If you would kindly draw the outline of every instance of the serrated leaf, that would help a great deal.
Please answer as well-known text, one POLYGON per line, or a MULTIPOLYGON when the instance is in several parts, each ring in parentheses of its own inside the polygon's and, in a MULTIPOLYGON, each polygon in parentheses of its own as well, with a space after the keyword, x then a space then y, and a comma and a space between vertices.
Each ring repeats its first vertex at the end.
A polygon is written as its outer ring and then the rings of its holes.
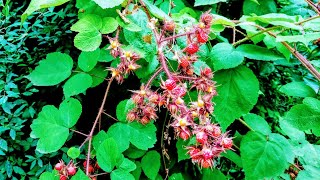
POLYGON ((249 113, 243 116, 245 122, 255 131, 257 131, 265 135, 270 134, 271 132, 270 126, 268 124, 265 119, 260 116, 253 114, 249 113))
POLYGON ((308 97, 303 100, 303 104, 299 104, 292 107, 289 111, 284 118, 284 121, 286 121, 294 127, 302 131, 308 130, 311 129, 315 135, 320 135, 320 109, 319 111, 320 105, 320 101, 314 98, 308 97))
POLYGON ((284 170, 290 166, 287 160, 286 154, 291 152, 286 151, 288 147, 283 147, 283 144, 278 142, 279 137, 277 137, 281 135, 275 134, 270 134, 267 136, 257 132, 250 132, 245 135, 241 143, 240 149, 243 166, 245 173, 247 179, 255 179, 272 178, 278 176, 283 173, 284 170))
POLYGON ((156 17, 163 20, 163 19, 168 20, 169 20, 169 21, 173 19, 169 16, 163 11, 156 6, 151 3, 147 0, 143 0, 146 6, 151 13, 152 14, 156 17))
POLYGON ((311 165, 305 165, 304 168, 305 169, 301 171, 300 170, 296 179, 297 180, 317 179, 319 176, 320 178, 320 172, 319 167, 309 166, 311 165))
POLYGON ((77 32, 86 32, 99 31, 102 27, 102 20, 100 16, 93 14, 87 14, 74 24, 71 26, 71 30, 77 32))
POLYGON ((194 6, 196 7, 197 6, 208 5, 215 4, 221 2, 226 2, 226 0, 195 0, 194 6))
POLYGON ((118 148, 117 142, 112 138, 108 138, 101 144, 97 150, 97 154, 96 155, 98 163, 101 168, 102 169, 107 172, 111 172, 116 165, 118 161, 121 157, 121 154, 118 148))
POLYGON ((91 52, 81 52, 78 59, 78 65, 83 71, 88 72, 92 70, 96 65, 100 56, 100 50, 98 47, 97 49, 91 52))
POLYGON ((134 176, 128 172, 125 171, 121 169, 117 169, 113 171, 112 171, 110 175, 111 179, 112 180, 135 180, 134 176))
POLYGON ((104 9, 108 8, 112 8, 121 4, 124 0, 114 0, 110 1, 102 0, 92 0, 102 8, 104 9))
POLYGON ((130 31, 137 32, 141 31, 142 29, 142 28, 133 22, 129 20, 127 21, 129 22, 125 22, 119 17, 116 18, 116 19, 119 25, 125 29, 130 31))
POLYGON ((116 115, 118 120, 122 122, 126 122, 126 117, 128 112, 135 107, 135 105, 131 99, 127 99, 122 101, 117 105, 116 111, 116 115))
POLYGON ((60 104, 59 109, 61 118, 64 120, 64 126, 69 127, 73 127, 79 119, 82 112, 82 106, 80 102, 76 99, 72 98, 70 98, 65 100, 60 104))
POLYGON ((209 169, 205 168, 204 170, 203 168, 202 180, 214 179, 215 180, 225 180, 227 179, 225 175, 220 171, 216 169, 209 169))
POLYGON ((44 174, 43 172, 39 178, 39 180, 59 180, 59 176, 56 176, 58 175, 54 172, 44 172, 44 174))
POLYGON ((72 58, 68 55, 63 53, 55 52, 47 55, 46 59, 40 61, 39 64, 27 77, 34 85, 39 86, 50 86, 55 85, 60 83, 66 79, 71 75, 72 65, 73 67, 73 62, 72 58))
POLYGON ((78 168, 77 171, 77 173, 73 176, 72 176, 71 180, 89 180, 91 179, 87 176, 86 175, 82 170, 78 168))
POLYGON ((142 150, 138 149, 133 146, 130 146, 129 149, 126 150, 123 154, 131 159, 136 159, 142 157, 146 152, 146 150, 142 150))
POLYGON ((70 158, 75 159, 79 157, 80 153, 80 149, 75 147, 72 147, 68 149, 67 154, 70 158))
POLYGON ((92 83, 92 77, 89 75, 84 73, 80 73, 73 76, 67 81, 63 87, 63 92, 66 97, 68 97, 80 94, 81 93, 85 93, 86 90, 91 87, 92 83))
POLYGON ((305 84, 307 83, 301 82, 292 82, 282 86, 279 90, 279 91, 289 96, 300 97, 314 97, 316 96, 316 92, 309 86, 305 84))
POLYGON ((220 86, 217 87, 217 92, 220 94, 214 98, 215 106, 215 114, 217 120, 225 130, 234 120, 244 114, 248 113, 253 107, 256 103, 258 99, 259 83, 256 77, 250 69, 244 66, 239 66, 233 69, 225 70, 218 71, 215 75, 215 79, 220 86))
POLYGON ((96 67, 89 72, 87 73, 91 75, 92 79, 92 83, 91 88, 95 87, 99 85, 104 82, 106 77, 107 77, 109 71, 106 71, 105 67, 102 67, 104 66, 98 64, 96 67))
POLYGON ((305 135, 303 131, 301 131, 294 127, 286 121, 282 119, 279 122, 280 127, 283 131, 285 135, 287 135, 292 141, 296 141, 301 142, 305 141, 305 135))
POLYGON ((153 151, 146 152, 148 153, 142 158, 141 163, 142 169, 146 176, 151 179, 155 179, 160 169, 160 154, 156 151, 153 150, 153 151), (152 166, 149 165, 153 164, 152 165, 152 166))
POLYGON ((104 140, 108 138, 108 137, 107 133, 103 130, 99 131, 99 133, 93 137, 92 143, 95 150, 97 150, 99 147, 104 141, 104 140))
POLYGON ((135 170, 136 168, 136 164, 130 160, 126 158, 124 158, 124 159, 120 165, 116 167, 118 167, 118 169, 120 169, 126 172, 130 172, 135 170))
POLYGON ((283 57, 277 54, 276 54, 270 50, 266 48, 251 44, 243 44, 239 46, 238 46, 236 50, 242 54, 244 56, 250 59, 256 60, 273 61, 281 59, 283 59, 283 57))
POLYGON ((311 41, 312 41, 320 38, 320 33, 318 32, 314 33, 308 33, 301 35, 284 36, 279 35, 276 37, 276 41, 279 42, 285 42, 283 41, 291 43, 292 42, 301 42, 305 44, 307 47, 308 45, 311 41))
POLYGON ((83 51, 93 51, 97 49, 100 45, 102 41, 102 37, 100 33, 97 31, 92 31, 88 32, 81 32, 76 35, 74 39, 74 46, 83 51))
POLYGON ((227 43, 218 43, 212 48, 211 53, 211 59, 213 63, 214 68, 217 72, 217 70, 233 68, 239 65, 243 62, 244 58, 244 56, 234 48, 231 44, 227 43))
POLYGON ((259 0, 259 4, 256 3, 251 0, 245 0, 243 6, 243 14, 245 15, 249 15, 254 13, 254 14, 258 15, 262 15, 270 13, 276 13, 277 11, 277 6, 274 0, 259 0))
POLYGON ((21 18, 21 22, 24 22, 29 15, 38 10, 42 8, 45 8, 57 6, 61 5, 69 1, 70 0, 31 0, 31 1, 28 6, 28 7, 22 15, 21 18))
POLYGON ((115 18, 109 17, 104 17, 102 20, 102 24, 103 24, 101 29, 100 30, 101 33, 104 34, 108 34, 114 32, 117 28, 119 24, 118 24, 117 20, 113 19, 115 18))

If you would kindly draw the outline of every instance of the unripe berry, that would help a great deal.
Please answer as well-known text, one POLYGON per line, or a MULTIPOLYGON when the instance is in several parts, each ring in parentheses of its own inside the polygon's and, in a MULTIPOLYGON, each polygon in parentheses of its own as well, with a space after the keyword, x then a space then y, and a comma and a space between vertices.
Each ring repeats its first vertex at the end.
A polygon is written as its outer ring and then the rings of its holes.
POLYGON ((67 180, 67 176, 66 176, 62 174, 60 176, 60 180, 67 180))
POLYGON ((91 164, 88 168, 88 172, 91 173, 95 172, 94 171, 94 169, 92 165, 91 164))
POLYGON ((141 124, 145 125, 149 123, 150 121, 150 119, 148 117, 144 116, 143 116, 140 121, 141 123, 141 124))
POLYGON ((179 66, 183 68, 187 68, 190 64, 189 60, 186 58, 182 58, 180 61, 179 66))
POLYGON ((209 38, 208 34, 203 31, 200 31, 196 34, 198 42, 200 43, 204 43, 208 41, 208 36, 209 38))
POLYGON ((184 140, 185 140, 189 139, 190 135, 191 134, 189 129, 185 129, 187 130, 181 130, 179 134, 179 137, 184 140))
POLYGON ((62 170, 64 166, 64 163, 62 162, 60 162, 55 165, 55 169, 58 171, 62 170))
POLYGON ((198 52, 199 48, 199 47, 196 43, 192 43, 188 45, 185 49, 185 51, 189 54, 193 54, 197 52, 198 52))
POLYGON ((213 154, 211 149, 204 147, 202 150, 202 156, 203 156, 205 160, 212 159, 213 158, 213 154))
POLYGON ((76 167, 72 165, 68 167, 67 168, 68 175, 72 176, 76 174, 76 167))
POLYGON ((164 21, 164 27, 163 25, 164 30, 172 32, 172 30, 173 32, 175 28, 175 24, 174 21, 164 21))
POLYGON ((201 163, 201 167, 204 168, 208 168, 212 166, 212 165, 211 161, 213 160, 203 160, 201 163))
POLYGON ((137 116, 135 112, 131 111, 127 114, 127 120, 130 122, 135 121, 133 120, 137 119, 138 116, 137 116))
POLYGON ((231 149, 232 145, 233 147, 233 142, 231 138, 223 138, 221 144, 222 142, 222 146, 227 149, 231 149))
POLYGON ((207 141, 208 137, 206 133, 202 131, 201 131, 196 134, 196 138, 197 142, 202 143, 200 144, 205 144, 207 141))
POLYGON ((201 19, 201 23, 202 22, 207 26, 211 26, 213 20, 213 16, 207 12, 203 14, 202 14, 200 18, 201 19))
POLYGON ((219 137, 221 134, 221 129, 217 126, 213 126, 212 135, 212 136, 217 137, 219 137))
POLYGON ((165 82, 165 86, 167 90, 171 90, 175 88, 176 87, 176 83, 175 80, 171 79, 167 79, 165 82))

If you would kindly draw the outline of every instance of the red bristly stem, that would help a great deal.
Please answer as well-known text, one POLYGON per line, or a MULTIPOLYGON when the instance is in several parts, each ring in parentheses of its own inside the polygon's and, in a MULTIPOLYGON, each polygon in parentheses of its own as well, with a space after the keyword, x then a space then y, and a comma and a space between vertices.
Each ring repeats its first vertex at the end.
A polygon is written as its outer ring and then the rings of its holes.
POLYGON ((182 76, 176 75, 172 76, 178 79, 184 79, 192 81, 194 80, 198 80, 198 78, 194 77, 182 76))
MULTIPOLYGON (((111 84, 114 78, 115 77, 113 77, 109 80, 108 85, 105 92, 103 100, 99 109, 99 111, 97 115, 91 130, 88 136, 89 143, 88 146, 88 150, 86 163, 88 164, 90 163, 91 151, 92 140, 93 134, 99 119, 104 110, 104 107, 111 84)), ((89 175, 89 166, 87 166, 86 169, 86 175, 89 175)))
POLYGON ((176 38, 189 35, 194 34, 194 32, 187 32, 185 33, 177 34, 163 39, 159 42, 161 43, 167 41, 169 41, 173 39, 177 39, 176 38))
POLYGON ((152 82, 157 76, 159 74, 163 71, 163 67, 162 67, 158 68, 158 69, 151 77, 148 81, 146 85, 145 86, 146 89, 149 88, 149 87, 152 82))

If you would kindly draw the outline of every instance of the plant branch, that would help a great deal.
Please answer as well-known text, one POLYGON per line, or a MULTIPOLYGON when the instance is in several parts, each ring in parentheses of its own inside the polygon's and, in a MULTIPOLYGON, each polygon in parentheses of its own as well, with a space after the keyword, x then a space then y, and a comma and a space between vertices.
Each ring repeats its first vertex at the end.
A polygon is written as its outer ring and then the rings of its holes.
POLYGON ((116 121, 120 121, 109 114, 105 112, 102 113, 104 114, 112 119, 116 121))
POLYGON ((183 33, 170 36, 161 40, 160 43, 167 41, 169 41, 173 39, 177 39, 176 38, 189 35, 194 34, 194 32, 185 32, 187 33, 183 33))
MULTIPOLYGON (((100 107, 97 115, 91 130, 88 136, 89 140, 88 150, 87 157, 87 164, 90 164, 91 148, 93 134, 97 124, 100 117, 103 112, 105 103, 108 95, 111 84, 114 78, 113 76, 110 80, 109 79, 108 85, 105 92, 103 100, 100 107)), ((89 175, 89 166, 86 166, 86 175, 89 175)))
POLYGON ((82 135, 88 137, 88 135, 76 130, 72 129, 69 130, 82 135))
POLYGON ((320 12, 316 5, 310 0, 305 0, 308 4, 316 13, 320 15, 320 12))
POLYGON ((148 81, 146 85, 145 86, 146 89, 149 87, 152 82, 157 76, 159 74, 163 71, 163 67, 162 67, 158 68, 158 69, 151 77, 148 81))

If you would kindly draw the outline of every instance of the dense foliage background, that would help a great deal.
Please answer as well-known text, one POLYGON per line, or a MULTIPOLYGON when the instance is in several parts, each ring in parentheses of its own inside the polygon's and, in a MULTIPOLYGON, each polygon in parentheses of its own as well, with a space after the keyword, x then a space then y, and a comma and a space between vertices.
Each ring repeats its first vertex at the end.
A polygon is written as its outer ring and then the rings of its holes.
MULTIPOLYGON (((320 40, 320 9, 318 4, 309 0, 198 0, 193 1, 177 0, 138 1, 116 0, 111 2, 99 0, 53 0, 47 1, 37 0, 16 2, 0 0, 0 106, 0 179, 59 179, 59 172, 53 168, 61 160, 69 167, 74 163, 77 167, 77 173, 69 178, 74 179, 193 179, 317 179, 320 174, 320 103, 319 99, 320 40), (227 150, 214 160, 213 168, 204 168, 192 162, 186 148, 197 143, 194 133, 187 141, 175 136, 175 131, 169 125, 174 119, 169 111, 162 107, 157 114, 159 118, 146 125, 127 121, 127 114, 134 106, 130 99, 133 90, 139 90, 142 83, 146 84, 163 64, 159 62, 157 44, 153 32, 150 28, 148 12, 158 19, 156 26, 162 28, 164 19, 173 21, 176 25, 175 34, 183 33, 197 26, 206 10, 213 14, 213 24, 210 28, 209 41, 201 45, 197 53, 198 61, 193 64, 194 77, 199 76, 201 70, 207 67, 213 69, 218 95, 214 99, 214 112, 210 115, 212 122, 220 125, 223 132, 228 132, 230 137, 234 137, 232 150, 227 150), (118 37, 125 50, 136 52, 142 57, 137 63, 142 67, 124 78, 124 83, 118 84, 109 79, 113 74, 106 70, 119 65, 120 59, 110 56, 110 38, 118 37), (106 88, 109 89, 106 103, 100 108, 106 88), (93 170, 88 173, 87 158, 89 154, 93 170)), ((180 73, 179 64, 170 50, 165 48, 164 52, 171 71, 180 73)), ((167 79, 167 75, 162 71, 151 84, 153 90, 161 92, 160 81, 167 79)), ((178 38, 172 49, 182 52, 188 44, 185 37, 178 38)), ((197 101, 198 95, 196 90, 190 89, 186 103, 197 101)))

